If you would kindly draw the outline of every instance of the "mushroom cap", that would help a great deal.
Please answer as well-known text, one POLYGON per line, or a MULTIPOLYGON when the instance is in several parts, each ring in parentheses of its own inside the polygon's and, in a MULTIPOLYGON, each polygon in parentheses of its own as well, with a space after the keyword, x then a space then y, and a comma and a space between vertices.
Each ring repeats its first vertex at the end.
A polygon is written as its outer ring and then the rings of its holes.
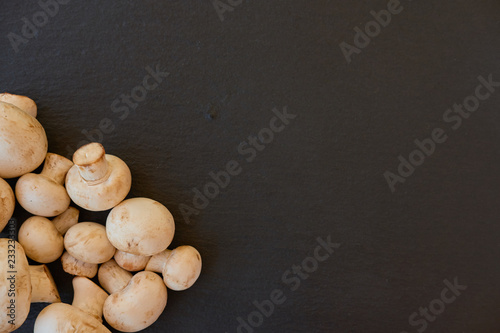
POLYGON ((59 184, 55 181, 42 175, 30 173, 22 176, 16 183, 15 191, 18 201, 23 208, 32 214, 47 217, 52 217, 61 214, 68 209, 71 201, 66 191, 65 187, 59 184))
POLYGON ((0 93, 0 101, 12 104, 16 106, 33 117, 37 117, 37 107, 34 101, 31 99, 25 96, 17 95, 4 92, 6 93, 0 93))
POLYGON ((111 243, 119 250, 137 255, 150 256, 165 250, 170 244, 174 236, 175 230, 175 226, 173 216, 165 206, 158 202, 147 198, 132 198, 124 201, 113 209, 108 216, 106 223, 108 237, 111 243))
POLYGON ((150 259, 150 256, 145 256, 137 255, 118 250, 117 250, 114 256, 114 258, 118 265, 126 270, 133 272, 138 271, 144 270, 150 259))
POLYGON ((46 134, 42 126, 38 120, 14 105, 0 101, 0 178, 13 178, 21 176, 34 170, 41 165, 44 160, 47 153, 48 145, 46 134))
POLYGON ((91 211, 102 211, 110 209, 114 207, 125 199, 131 188, 131 175, 130 170, 124 161, 117 157, 112 155, 106 154, 107 165, 109 175, 103 181, 88 182, 81 177, 77 163, 68 171, 66 178, 66 188, 70 197, 78 206, 91 211))
POLYGON ((18 237, 19 241, 24 248, 28 257, 40 263, 49 263, 55 261, 62 255, 64 248, 63 238, 51 221, 46 218, 38 216, 34 216, 27 219, 21 226, 19 230, 18 237))
POLYGON ((171 252, 167 259, 162 272, 164 281, 167 287, 173 290, 178 291, 184 290, 190 288, 196 281, 200 275, 202 267, 202 261, 199 253, 193 246, 179 246, 171 252))
POLYGON ((44 308, 39 314, 35 322, 34 329, 34 333, 66 333, 70 332, 87 333, 111 333, 105 326, 94 317, 73 306, 62 303, 54 303, 44 308))
POLYGON ((164 310, 167 303, 167 290, 162 280, 156 273, 145 271, 136 274, 124 289, 109 296, 105 301, 103 312, 106 322, 115 329, 125 332, 135 332, 145 329, 156 321, 164 310))
POLYGON ((0 230, 3 230, 8 223, 9 219, 12 217, 15 207, 15 198, 14 193, 10 185, 4 180, 0 177, 0 230))
POLYGON ((27 318, 30 309, 31 297, 31 289, 32 289, 28 262, 22 246, 13 240, 2 238, 0 242, 0 303, 3 309, 0 312, 0 332, 12 332, 21 326, 27 318), (14 306, 14 313, 10 318, 7 307, 13 302, 14 306), (10 255, 15 257, 8 257, 10 255), (10 273, 14 271, 17 273, 10 273))
POLYGON ((106 236, 106 228, 100 224, 92 222, 81 222, 69 228, 64 237, 64 246, 70 255, 77 259, 90 264, 98 264, 103 263, 113 258, 116 249, 115 249, 106 236))

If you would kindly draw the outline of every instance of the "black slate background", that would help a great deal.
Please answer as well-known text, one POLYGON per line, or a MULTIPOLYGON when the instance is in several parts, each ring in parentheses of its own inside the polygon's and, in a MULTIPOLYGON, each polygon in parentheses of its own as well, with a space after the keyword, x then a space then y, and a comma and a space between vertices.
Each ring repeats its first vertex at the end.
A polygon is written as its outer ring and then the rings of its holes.
MULTIPOLYGON (((387 1, 244 1, 220 21, 211 1, 70 1, 16 53, 7 38, 9 31, 21 35, 22 17, 31 18, 40 8, 35 1, 3 2, 0 14, 0 90, 29 96, 39 104, 39 120, 47 130, 50 151, 68 156, 86 136, 81 131, 96 129, 103 118, 111 119, 116 129, 101 140, 109 153, 121 157, 131 168, 134 183, 129 197, 146 196, 164 203, 175 216, 177 230, 173 245, 190 244, 198 248, 203 258, 203 274, 192 289, 182 292, 170 292, 167 308, 158 321, 143 332, 237 332, 237 317, 247 317, 255 308, 251 302, 267 299, 274 288, 283 289, 287 298, 254 332, 418 332, 408 324, 408 316, 441 295, 443 280, 456 278, 469 288, 426 328, 426 332, 497 333, 500 329, 500 245, 500 178, 498 170, 500 147, 500 91, 494 94, 454 132, 441 118, 445 110, 474 92, 479 74, 500 79, 499 51, 500 2, 492 0, 401 1, 404 10, 347 65, 338 44, 343 41, 353 44, 354 28, 371 20, 370 11, 386 8, 387 1), (444 128, 449 138, 392 194, 382 174, 387 170, 396 172, 399 155, 407 156, 415 147, 414 140, 427 138, 435 126, 444 128), (192 201, 191 189, 209 182, 208 172, 220 170, 232 159, 240 161, 243 171, 187 225, 178 207, 192 201), (317 238, 329 236, 342 246, 293 292, 280 280, 284 272, 313 253, 317 238), (238 144, 268 125, 275 106, 298 116, 249 164, 237 151, 238 144), (147 67, 158 65, 171 74, 123 121, 110 109, 112 102, 142 82, 147 67)), ((71 278, 55 263, 49 265, 65 303, 72 300, 71 278)), ((36 304, 20 332, 31 332, 37 314, 45 305, 36 304)), ((106 213, 81 212, 81 221, 105 222, 106 213)), ((29 215, 17 208, 15 216, 20 223, 29 215)))

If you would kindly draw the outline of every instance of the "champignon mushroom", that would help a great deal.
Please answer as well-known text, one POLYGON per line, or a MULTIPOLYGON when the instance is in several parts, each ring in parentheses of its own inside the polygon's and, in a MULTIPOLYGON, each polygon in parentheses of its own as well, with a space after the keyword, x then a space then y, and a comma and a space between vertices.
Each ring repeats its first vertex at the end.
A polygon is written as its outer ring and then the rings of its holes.
POLYGON ((6 311, 0 311, 0 332, 12 332, 21 326, 27 318, 30 308, 30 303, 39 302, 60 302, 60 298, 52 276, 45 265, 35 266, 29 266, 23 247, 17 242, 11 239, 2 238, 0 241, 0 303, 7 307, 6 311))
POLYGON ((76 204, 88 210, 95 211, 104 211, 112 208, 124 200, 131 188, 131 174, 127 165, 119 158, 112 155, 106 154, 102 145, 98 143, 91 143, 81 147, 74 153, 73 158, 74 165, 69 171, 66 178, 66 188, 69 195, 76 204))
POLYGON ((69 207, 68 209, 61 214, 55 217, 52 221, 52 222, 60 234, 64 236, 69 228, 70 228, 78 223, 79 214, 79 210, 73 207, 69 207))
POLYGON ((174 236, 175 230, 174 218, 167 208, 160 203, 151 199, 145 198, 134 198, 126 200, 111 210, 106 222, 107 234, 111 243, 119 250, 137 255, 150 256, 165 250, 170 244, 174 236))
POLYGON ((198 251, 192 246, 180 246, 171 251, 167 250, 151 257, 150 261, 146 267, 146 270, 162 273, 164 282, 168 288, 177 291, 185 290, 191 287, 196 281, 201 273, 202 265, 201 257, 198 251))
POLYGON ((34 329, 34 333, 66 333, 70 332, 87 333, 111 333, 101 322, 94 317, 75 307, 68 304, 60 303, 54 303, 44 308, 39 314, 35 322, 34 329))
POLYGON ((89 314, 101 322, 102 322, 103 305, 108 296, 108 294, 100 287, 86 277, 77 277, 79 276, 73 278, 74 296, 72 306, 73 306, 89 314))
POLYGON ((146 266, 150 259, 150 256, 145 256, 137 255, 118 250, 117 250, 114 256, 115 260, 119 266, 127 270, 132 272, 144 270, 146 266))
POLYGON ((133 275, 128 271, 119 266, 113 258, 107 262, 101 265, 98 271, 98 279, 101 286, 110 294, 117 292, 125 288, 133 277, 133 275))
POLYGON ((84 262, 73 257, 68 252, 64 252, 61 258, 62 267, 64 271, 72 275, 85 277, 92 278, 97 274, 98 268, 98 264, 92 264, 84 262))
POLYGON ((12 104, 19 108, 33 117, 37 117, 37 107, 34 101, 31 99, 25 96, 18 95, 12 94, 6 92, 0 94, 0 101, 7 103, 12 104))
POLYGON ((0 178, 13 178, 21 176, 34 170, 42 163, 47 153, 48 144, 46 134, 42 126, 36 119, 13 104, 6 103, 0 101, 0 178))
POLYGON ((48 153, 45 160, 44 168, 40 174, 29 173, 22 176, 17 182, 15 189, 16 196, 21 206, 29 212, 35 215, 47 217, 55 216, 60 214, 67 210, 70 204, 70 199, 64 186, 65 177, 68 170, 72 167, 73 163, 68 159, 62 156, 52 153, 48 153))
POLYGON ((19 241, 24 248, 28 257, 40 263, 49 263, 55 261, 60 257, 64 250, 63 236, 59 232, 53 223, 45 217, 35 216, 29 218, 23 223, 19 229, 18 236, 19 241))
POLYGON ((0 231, 4 229, 10 219, 11 218, 15 208, 15 198, 13 190, 7 182, 0 177, 0 231))
POLYGON ((100 224, 92 222, 80 222, 69 229, 64 238, 64 246, 69 254, 75 258, 84 262, 92 264, 98 264, 103 263, 113 258, 116 249, 115 249, 106 236, 106 228, 100 224))
POLYGON ((107 323, 114 328, 120 331, 127 332, 136 332, 145 329, 154 323, 165 309, 167 302, 167 289, 162 280, 156 273, 147 271, 142 271, 133 276, 129 283, 125 288, 110 295, 105 301, 103 311, 104 317, 107 323))

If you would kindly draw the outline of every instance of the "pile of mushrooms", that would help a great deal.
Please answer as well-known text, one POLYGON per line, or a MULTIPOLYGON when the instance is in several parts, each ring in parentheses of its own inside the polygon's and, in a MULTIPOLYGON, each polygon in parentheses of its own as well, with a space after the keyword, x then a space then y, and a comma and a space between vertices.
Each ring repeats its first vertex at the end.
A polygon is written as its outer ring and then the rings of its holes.
POLYGON ((174 218, 168 209, 158 201, 144 197, 126 199, 131 189, 132 179, 130 170, 125 162, 116 156, 107 154, 100 143, 90 143, 79 148, 74 154, 72 160, 48 151, 48 143, 45 131, 36 118, 37 108, 34 101, 24 96, 2 93, 0 97, 0 231, 6 227, 13 215, 16 202, 33 216, 24 221, 18 230, 17 237, 0 238, 0 298, 7 311, 0 311, 0 332, 12 332, 21 326, 28 316, 32 301, 48 304, 36 317, 34 333, 99 332, 110 332, 106 325, 123 332, 137 332, 149 327, 162 315, 167 303, 167 290, 181 291, 190 288, 200 276, 202 266, 201 255, 194 247, 185 245, 169 250, 175 234, 174 218), (72 304, 62 304, 55 281, 45 264, 60 262, 63 270, 73 279, 74 296, 72 304), (92 211, 109 211, 106 221, 79 221, 81 209, 92 211), (18 178, 14 191, 4 179, 18 178), (43 169, 39 174, 33 173, 43 162, 43 169))

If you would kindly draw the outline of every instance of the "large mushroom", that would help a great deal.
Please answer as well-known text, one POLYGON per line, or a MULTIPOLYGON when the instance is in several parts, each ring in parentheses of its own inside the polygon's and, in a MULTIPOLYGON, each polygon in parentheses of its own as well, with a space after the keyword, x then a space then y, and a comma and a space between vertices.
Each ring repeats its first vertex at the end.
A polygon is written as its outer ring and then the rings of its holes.
POLYGON ((7 182, 0 177, 0 231, 4 229, 10 219, 11 218, 15 208, 15 198, 13 190, 7 182))
POLYGON ((34 215, 49 217, 55 216, 61 214, 68 209, 71 201, 64 186, 66 174, 73 164, 70 160, 60 155, 49 153, 46 156, 44 167, 40 174, 29 173, 24 175, 17 181, 15 189, 16 196, 21 206, 26 210, 34 215))
POLYGON ((167 289, 161 278, 155 273, 147 271, 140 272, 133 276, 132 274, 120 267, 113 260, 100 267, 98 275, 101 285, 111 294, 104 303, 103 314, 106 321, 109 325, 118 330, 124 332, 136 332, 145 329, 154 323, 165 309, 167 302, 167 289))
POLYGON ((13 104, 7 103, 0 101, 0 178, 13 178, 21 176, 34 170, 43 162, 47 153, 48 143, 45 131, 40 123, 36 119, 13 104))
POLYGON ((175 226, 173 216, 165 206, 154 200, 146 198, 132 198, 124 201, 110 211, 106 223, 107 234, 110 241, 117 249, 125 252, 143 256, 150 256, 165 250, 170 244, 174 236, 175 230, 175 226))
POLYGON ((125 199, 131 188, 131 174, 127 165, 119 158, 113 155, 106 154, 103 146, 98 143, 91 143, 81 147, 74 153, 73 158, 74 165, 69 171, 66 178, 66 188, 69 195, 74 202, 81 207, 91 211, 102 211, 110 209, 114 207, 125 199))
POLYGON ((35 266, 29 266, 23 247, 14 240, 2 238, 0 241, 0 303, 6 307, 6 311, 0 311, 0 332, 12 332, 21 326, 27 318, 30 308, 30 304, 34 302, 60 302, 60 298, 52 276, 45 265, 35 266))

